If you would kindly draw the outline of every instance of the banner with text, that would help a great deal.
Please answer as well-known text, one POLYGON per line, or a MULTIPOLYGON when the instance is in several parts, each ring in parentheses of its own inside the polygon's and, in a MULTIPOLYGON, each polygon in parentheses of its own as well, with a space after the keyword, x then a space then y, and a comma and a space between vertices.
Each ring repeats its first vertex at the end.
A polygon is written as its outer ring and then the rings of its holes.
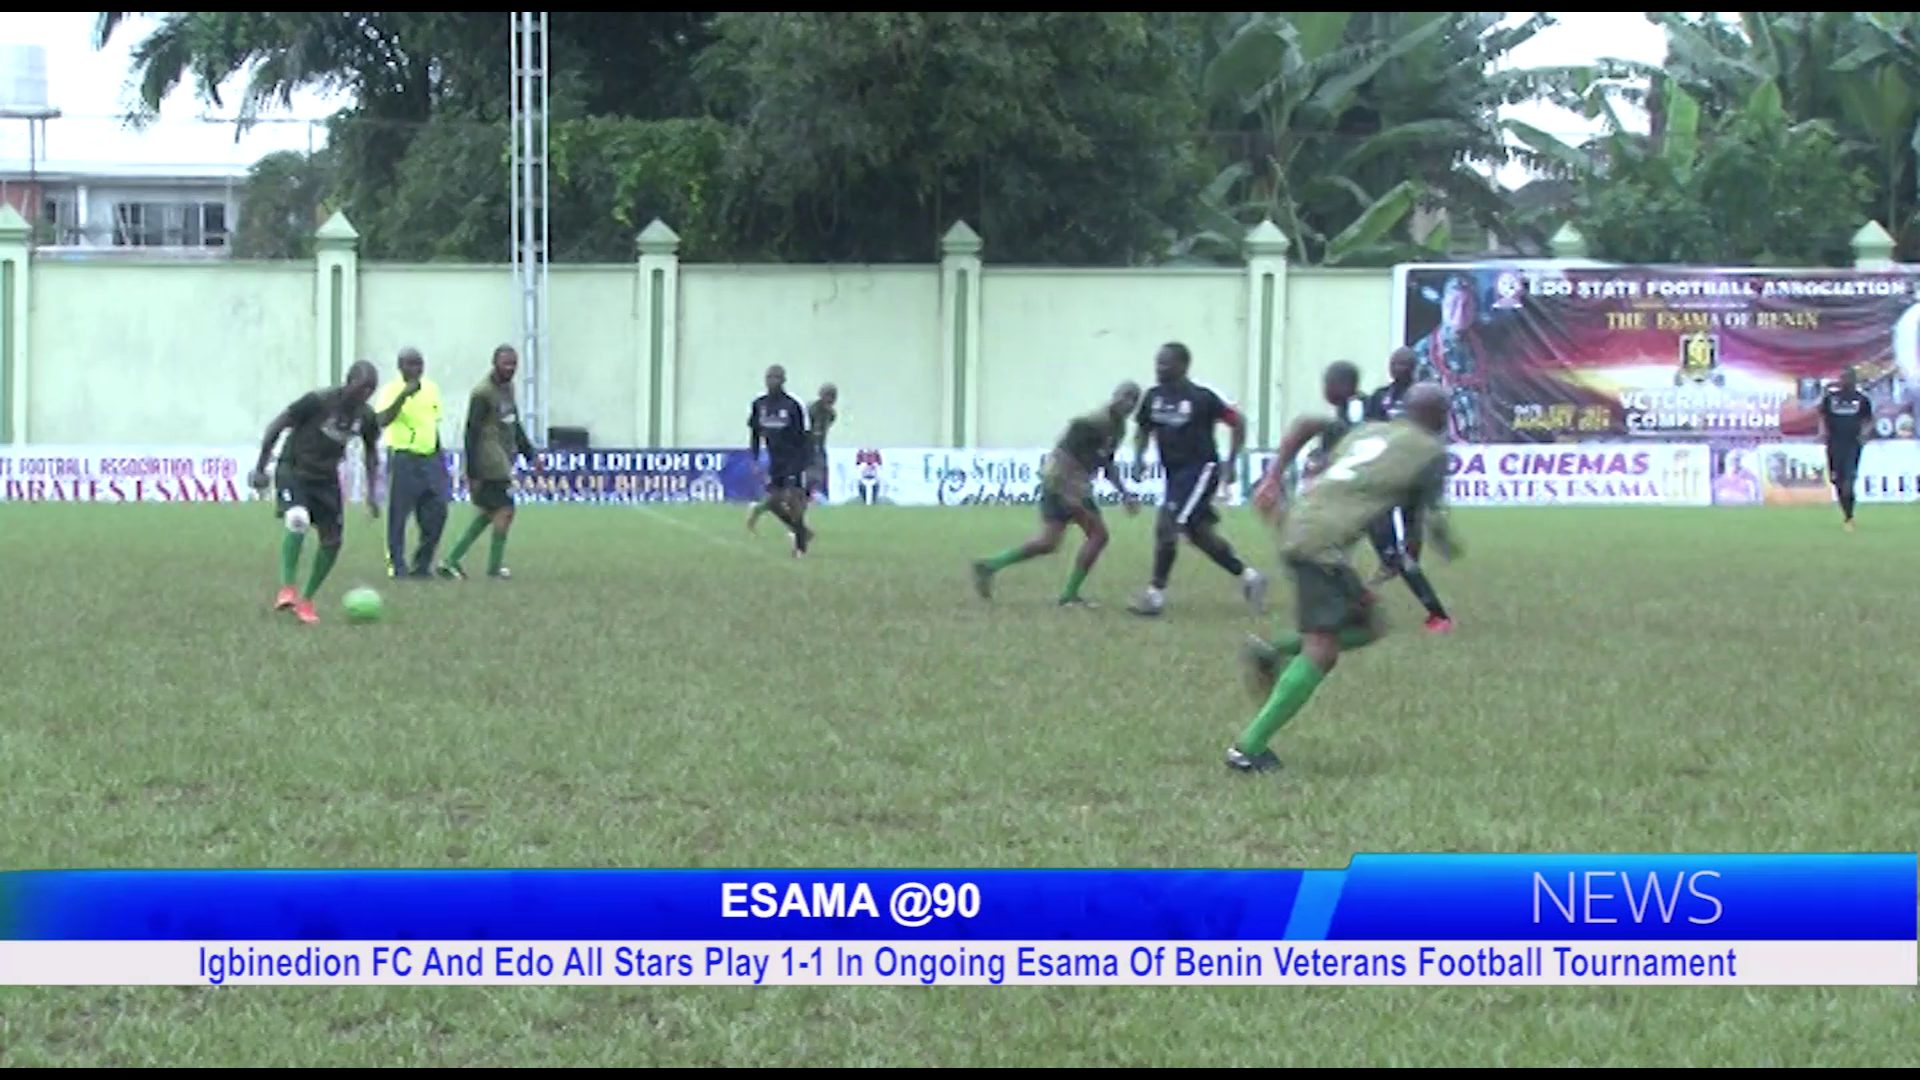
POLYGON ((1828 385, 1851 369, 1873 402, 1878 436, 1913 438, 1915 397, 1920 395, 1920 271, 1775 271, 1752 269, 1633 267, 1557 261, 1397 266, 1395 273, 1396 341, 1414 349, 1420 377, 1439 380, 1451 392, 1451 440, 1471 443, 1731 440, 1754 444, 1785 439, 1819 439, 1816 405, 1828 385))
POLYGON ((49 871, 0 874, 0 985, 1189 985, 1916 985, 1917 859, 1908 855, 1361 855, 1344 870, 1061 870, 49 871))
POLYGON ((1457 444, 1449 447, 1448 499, 1455 506, 1580 505, 1706 506, 1713 501, 1709 472, 1712 456, 1709 447, 1680 444, 1592 444, 1570 445, 1514 444, 1483 445, 1457 444))
MULTIPOLYGON (((829 450, 828 502, 907 506, 939 506, 1039 504, 1042 469, 1050 449, 864 448, 829 450)), ((1165 479, 1155 448, 1149 447, 1137 479, 1130 469, 1125 475, 1128 488, 1145 506, 1157 505, 1164 495, 1165 479)), ((1242 484, 1238 476, 1221 479, 1215 501, 1222 505, 1237 505, 1243 499, 1242 484)), ((1120 496, 1103 474, 1094 480, 1094 498, 1102 504, 1119 504, 1120 496)), ((1122 450, 1122 467, 1132 465, 1131 450, 1122 450)))
POLYGON ((232 503, 257 499, 247 482, 258 448, 120 447, 29 446, 0 448, 0 502, 99 502, 232 503))
MULTIPOLYGON (((765 480, 747 449, 618 449, 550 450, 539 455, 545 470, 532 472, 529 462, 522 460, 512 489, 519 502, 585 503, 600 504, 758 501, 765 493, 765 480)), ((450 472, 452 499, 463 502, 468 496, 463 452, 455 450, 442 455, 450 472)), ((341 470, 349 499, 364 499, 364 465, 358 455, 350 455, 341 470)))

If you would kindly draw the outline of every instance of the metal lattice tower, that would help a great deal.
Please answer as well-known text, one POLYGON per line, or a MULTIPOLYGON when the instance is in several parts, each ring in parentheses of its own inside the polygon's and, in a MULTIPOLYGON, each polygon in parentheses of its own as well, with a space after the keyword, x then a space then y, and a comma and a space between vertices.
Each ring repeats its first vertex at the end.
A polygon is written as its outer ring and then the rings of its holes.
POLYGON ((548 12, 511 12, 512 95, 510 121, 514 185, 511 204, 513 285, 518 314, 521 389, 520 408, 529 437, 540 448, 548 446, 550 386, 549 265, 549 57, 548 12))

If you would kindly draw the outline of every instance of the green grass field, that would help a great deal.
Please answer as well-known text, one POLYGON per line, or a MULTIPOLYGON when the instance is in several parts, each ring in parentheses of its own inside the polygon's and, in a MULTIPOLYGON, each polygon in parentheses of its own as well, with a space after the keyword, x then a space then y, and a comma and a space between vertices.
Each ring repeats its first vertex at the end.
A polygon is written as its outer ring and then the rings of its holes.
MULTIPOLYGON (((1920 775, 1912 685, 1918 509, 1867 506, 1855 536, 1828 509, 1463 512, 1468 559, 1434 573, 1460 624, 1448 638, 1424 636, 1404 587, 1385 590, 1400 634, 1346 661, 1278 745, 1288 769, 1256 778, 1228 773, 1221 755, 1251 710, 1234 656, 1253 619, 1227 576, 1185 549, 1162 621, 1140 622, 1120 609, 1147 573, 1150 519, 1114 516, 1116 541, 1087 587, 1105 609, 1061 612, 1052 603, 1070 556, 1010 569, 990 606, 971 593, 967 564, 1027 535, 1031 510, 821 510, 815 556, 796 564, 771 518, 749 539, 738 508, 525 508, 509 556, 512 582, 386 583, 380 526, 356 516, 315 628, 269 614, 278 531, 265 507, 0 506, 0 867, 733 866, 1342 867, 1355 851, 1913 851, 1920 775), (362 582, 382 587, 392 615, 379 626, 348 626, 339 597, 362 582)), ((1912 1065, 1912 989, 1547 989, 196 989, 0 991, 0 1065, 1912 1065)), ((1225 529, 1242 553, 1271 568, 1271 542, 1250 515, 1234 514, 1225 529)), ((1285 619, 1292 597, 1277 580, 1273 607, 1285 619)))

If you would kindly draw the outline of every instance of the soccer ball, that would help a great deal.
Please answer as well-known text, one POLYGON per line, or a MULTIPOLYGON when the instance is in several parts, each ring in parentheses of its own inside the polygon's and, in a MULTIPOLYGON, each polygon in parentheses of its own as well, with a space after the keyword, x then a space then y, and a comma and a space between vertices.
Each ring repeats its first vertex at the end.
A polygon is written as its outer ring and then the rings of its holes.
POLYGON ((288 509, 284 515, 284 523, 288 530, 296 534, 303 534, 307 532, 311 524, 310 515, 306 508, 297 505, 288 509))
POLYGON ((343 603, 350 623, 367 623, 379 620, 383 613, 383 599, 374 589, 367 587, 360 587, 351 590, 345 595, 343 603))

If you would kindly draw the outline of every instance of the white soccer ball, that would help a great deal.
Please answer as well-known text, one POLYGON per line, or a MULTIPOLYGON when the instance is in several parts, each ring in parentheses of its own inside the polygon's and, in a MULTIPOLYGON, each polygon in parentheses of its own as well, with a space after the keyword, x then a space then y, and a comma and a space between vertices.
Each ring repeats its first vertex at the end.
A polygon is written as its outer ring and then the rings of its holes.
POLYGON ((293 506, 287 510, 284 516, 284 522, 289 531, 299 535, 307 532, 311 524, 309 512, 303 506, 293 506))

